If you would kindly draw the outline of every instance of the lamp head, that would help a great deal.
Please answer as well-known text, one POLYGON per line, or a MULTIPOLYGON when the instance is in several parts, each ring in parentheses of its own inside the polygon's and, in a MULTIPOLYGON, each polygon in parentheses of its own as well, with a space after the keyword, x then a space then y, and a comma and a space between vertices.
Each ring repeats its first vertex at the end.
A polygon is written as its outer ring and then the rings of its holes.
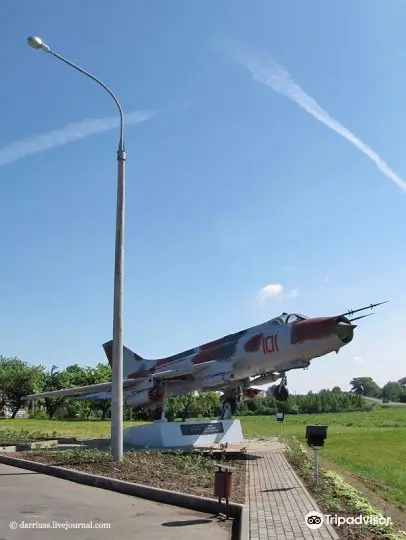
POLYGON ((46 52, 50 52, 50 47, 43 42, 42 39, 36 36, 31 36, 27 38, 28 45, 35 49, 40 49, 46 52))

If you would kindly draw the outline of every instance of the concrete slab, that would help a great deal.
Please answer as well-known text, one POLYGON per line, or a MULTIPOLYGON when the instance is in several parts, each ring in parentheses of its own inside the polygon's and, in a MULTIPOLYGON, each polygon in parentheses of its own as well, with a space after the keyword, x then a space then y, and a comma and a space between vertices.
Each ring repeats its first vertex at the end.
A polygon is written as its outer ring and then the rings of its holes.
POLYGON ((16 445, 17 451, 22 451, 30 449, 39 449, 52 448, 57 446, 58 444, 58 440, 48 440, 46 441, 37 441, 25 443, 17 443, 16 445))
POLYGON ((209 537, 213 540, 230 540, 231 530, 208 515, 112 492, 75 483, 21 469, 0 464, 0 539, 5 540, 42 540, 46 539, 55 540, 62 539, 89 540, 119 538, 126 540, 137 538, 148 538, 148 540, 175 540, 191 535, 194 540, 203 540, 209 537))
POLYGON ((6 445, 8 446, 0 446, 0 452, 3 453, 11 452, 12 453, 16 452, 17 450, 16 446, 6 445))

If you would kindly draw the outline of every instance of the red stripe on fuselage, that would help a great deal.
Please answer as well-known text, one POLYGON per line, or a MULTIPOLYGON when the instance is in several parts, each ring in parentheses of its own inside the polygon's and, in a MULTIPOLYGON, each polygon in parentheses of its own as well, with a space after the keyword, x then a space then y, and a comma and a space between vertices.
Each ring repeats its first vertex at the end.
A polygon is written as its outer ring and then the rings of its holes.
POLYGON ((203 350, 195 355, 192 359, 192 363, 195 364, 199 364, 211 361, 219 358, 221 353, 221 347, 214 347, 212 348, 203 350))
POLYGON ((333 334, 337 324, 337 317, 319 317, 317 318, 308 319, 296 322, 292 325, 291 336, 291 343, 295 344, 299 342, 310 340, 319 340, 327 337, 333 334))
POLYGON ((262 334, 257 334, 250 338, 246 343, 244 347, 245 351, 248 352, 254 352, 258 351, 260 347, 263 334, 261 333, 262 334))

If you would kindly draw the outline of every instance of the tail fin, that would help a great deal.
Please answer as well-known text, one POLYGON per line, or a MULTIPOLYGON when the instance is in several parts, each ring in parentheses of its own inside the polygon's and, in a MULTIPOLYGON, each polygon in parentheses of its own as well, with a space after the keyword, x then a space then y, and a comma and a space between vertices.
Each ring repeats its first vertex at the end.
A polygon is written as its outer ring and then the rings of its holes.
MULTIPOLYGON (((141 364, 136 363, 144 360, 141 356, 135 353, 128 348, 124 346, 123 349, 123 377, 127 378, 129 374, 131 374, 137 371, 141 368, 141 364)), ((111 341, 104 343, 103 346, 106 356, 111 367, 112 367, 113 347, 113 341, 111 341)))

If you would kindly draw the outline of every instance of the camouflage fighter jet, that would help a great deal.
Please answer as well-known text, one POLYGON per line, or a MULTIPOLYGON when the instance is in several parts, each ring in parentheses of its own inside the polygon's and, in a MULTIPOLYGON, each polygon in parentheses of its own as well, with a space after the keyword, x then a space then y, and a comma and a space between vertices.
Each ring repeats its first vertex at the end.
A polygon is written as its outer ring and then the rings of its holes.
MULTIPOLYGON (((156 411, 158 417, 163 411, 164 398, 188 393, 215 390, 223 393, 220 419, 230 419, 235 412, 238 404, 262 394, 262 390, 254 387, 281 381, 271 391, 278 401, 287 401, 288 394, 286 373, 291 370, 308 368, 312 359, 338 351, 353 340, 356 320, 366 317, 372 314, 353 317, 356 313, 387 303, 382 302, 333 316, 311 318, 298 314, 283 314, 263 323, 168 357, 159 359, 146 359, 133 352, 128 347, 123 347, 123 402, 129 406, 139 406, 156 411)), ((75 388, 70 388, 29 395, 25 399, 36 400, 40 398, 70 396, 76 399, 112 399, 111 382, 75 388)), ((108 360, 112 366, 112 340, 102 345, 108 360)))

